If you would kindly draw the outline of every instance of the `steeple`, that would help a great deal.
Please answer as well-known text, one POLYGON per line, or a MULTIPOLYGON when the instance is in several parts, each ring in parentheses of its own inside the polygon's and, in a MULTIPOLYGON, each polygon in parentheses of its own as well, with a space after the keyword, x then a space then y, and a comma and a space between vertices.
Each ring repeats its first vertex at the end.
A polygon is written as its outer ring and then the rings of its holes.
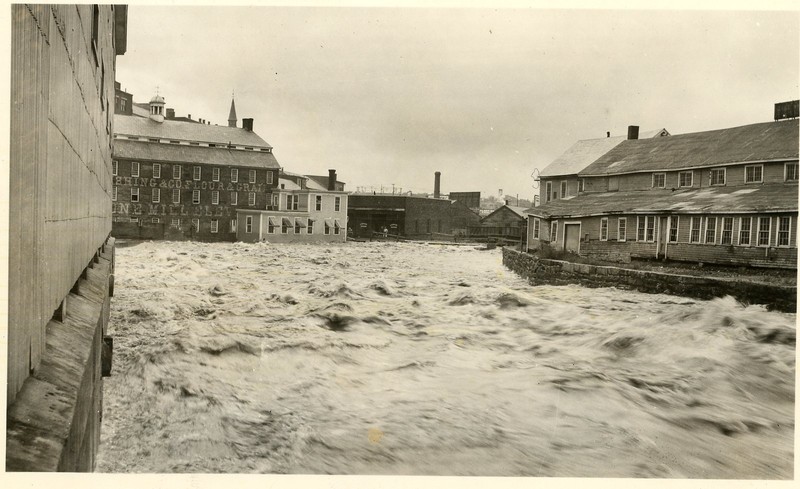
POLYGON ((233 94, 232 93, 232 98, 230 111, 228 119, 228 126, 231 127, 237 127, 237 118, 233 96, 233 94))

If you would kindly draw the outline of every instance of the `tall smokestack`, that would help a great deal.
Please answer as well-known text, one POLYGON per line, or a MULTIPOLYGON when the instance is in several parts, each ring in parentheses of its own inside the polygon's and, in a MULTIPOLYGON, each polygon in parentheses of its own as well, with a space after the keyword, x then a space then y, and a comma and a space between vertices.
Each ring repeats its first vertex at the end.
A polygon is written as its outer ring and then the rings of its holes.
POLYGON ((441 172, 437 171, 435 172, 434 193, 434 198, 437 199, 440 197, 440 188, 441 172))
POLYGON ((336 183, 337 177, 336 170, 334 169, 329 169, 328 186, 328 190, 336 190, 336 183))
POLYGON ((628 130, 627 139, 631 140, 635 140, 638 139, 639 131, 639 126, 634 126, 630 125, 632 126, 628 126, 628 130))

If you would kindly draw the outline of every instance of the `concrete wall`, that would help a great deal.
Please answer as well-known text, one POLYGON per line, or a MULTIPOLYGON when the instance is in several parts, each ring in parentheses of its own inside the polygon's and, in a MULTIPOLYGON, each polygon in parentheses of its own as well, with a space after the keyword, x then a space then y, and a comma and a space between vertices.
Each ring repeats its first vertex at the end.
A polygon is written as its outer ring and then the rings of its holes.
POLYGON ((754 283, 712 278, 670 274, 605 266, 600 266, 555 260, 540 259, 533 255, 503 248, 503 264, 508 268, 535 285, 554 285, 577 284, 589 287, 612 287, 636 290, 641 292, 673 294, 701 299, 708 299, 730 295, 741 302, 751 304, 763 304, 772 309, 787 312, 796 312, 796 287, 759 284, 754 283))
POLYGON ((139 161, 139 177, 133 177, 131 169, 132 160, 117 159, 117 174, 112 177, 117 196, 112 205, 114 220, 112 234, 117 238, 140 239, 159 239, 157 233, 141 228, 163 227, 162 239, 210 241, 236 241, 235 226, 230 222, 236 219, 236 208, 265 209, 271 203, 270 194, 277 185, 277 170, 256 169, 256 184, 249 183, 249 172, 253 168, 243 167, 225 167, 202 164, 180 164, 181 179, 173 179, 173 167, 179 163, 139 161), (196 165, 201 168, 201 180, 193 180, 193 169, 196 165), (238 182, 231 182, 231 168, 238 168, 238 182), (160 177, 154 179, 153 164, 160 164, 160 177), (173 189, 180 189, 179 203, 173 202, 173 189), (138 189, 138 202, 132 202, 132 188, 138 189), (193 204, 193 194, 195 190, 199 191, 200 202, 193 204), (219 168, 219 181, 213 181, 213 168, 219 168), (248 199, 251 192, 255 193, 255 205, 250 206, 248 199), (218 204, 213 203, 213 192, 218 192, 218 204), (212 221, 217 221, 217 232, 212 232, 212 221), (198 220, 199 230, 194 226, 193 219, 198 220), (159 191, 155 202, 155 188, 159 191), (138 221, 144 221, 145 225, 137 225, 138 221), (233 204, 234 198, 236 192, 236 205, 233 204), (143 238, 142 233, 151 237, 143 238))
MULTIPOLYGON (((11 5, 11 113, 9 217, 9 292, 7 401, 9 416, 28 405, 30 418, 43 417, 47 423, 61 423, 61 419, 51 418, 36 376, 49 369, 78 368, 82 377, 94 371, 94 362, 71 361, 74 344, 56 341, 51 335, 54 315, 82 277, 87 275, 111 230, 111 165, 115 59, 119 30, 115 31, 115 21, 123 17, 124 7, 81 5, 11 5)), ((92 461, 87 458, 99 419, 89 392, 97 392, 99 381, 93 375, 91 388, 76 384, 61 385, 59 394, 78 400, 78 412, 87 423, 66 425, 70 455, 77 462, 52 465, 43 451, 25 464, 13 466, 14 470, 91 469, 92 461)), ((37 450, 38 437, 16 439, 10 423, 6 447, 16 447, 15 440, 28 449, 37 450)), ((98 336, 95 329, 78 341, 86 351, 98 352, 98 336)), ((68 304, 64 314, 57 315, 59 326, 74 314, 68 304)), ((97 323, 99 317, 85 317, 79 305, 74 311, 82 320, 97 323)), ((10 468, 14 452, 7 450, 7 464, 10 468)))

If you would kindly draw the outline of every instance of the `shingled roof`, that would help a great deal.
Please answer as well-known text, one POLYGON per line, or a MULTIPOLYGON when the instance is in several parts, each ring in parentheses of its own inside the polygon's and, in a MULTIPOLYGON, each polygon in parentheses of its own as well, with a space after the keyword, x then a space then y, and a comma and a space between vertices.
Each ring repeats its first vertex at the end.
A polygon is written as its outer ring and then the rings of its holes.
POLYGON ((557 200, 540 206, 527 209, 526 213, 537 217, 552 218, 580 217, 601 215, 647 213, 687 213, 720 214, 774 212, 798 212, 798 185, 773 184, 757 186, 710 187, 698 189, 682 189, 673 191, 668 189, 654 189, 638 191, 618 192, 584 193, 568 200, 557 200))
POLYGON ((123 115, 114 115, 114 135, 129 135, 142 137, 224 144, 228 144, 252 147, 270 148, 272 147, 256 133, 242 128, 166 120, 162 122, 157 122, 149 118, 123 115))
POLYGON ((727 164, 766 161, 798 159, 798 120, 788 120, 786 121, 761 123, 725 129, 675 135, 667 137, 624 141, 600 157, 593 163, 579 172, 579 176, 597 176, 718 166, 727 164))
MULTIPOLYGON (((549 177, 576 174, 591 164, 599 158, 621 143, 626 140, 626 136, 611 137, 580 140, 575 143, 561 155, 543 169, 540 173, 540 177, 549 177)), ((644 139, 670 135, 664 128, 657 130, 653 130, 641 133, 640 138, 644 139)))
POLYGON ((236 150, 224 148, 214 148, 174 144, 124 140, 115 139, 113 149, 113 157, 138 160, 174 162, 178 164, 185 163, 199 163, 226 166, 234 166, 273 169, 278 169, 280 165, 272 153, 257 151, 236 150))

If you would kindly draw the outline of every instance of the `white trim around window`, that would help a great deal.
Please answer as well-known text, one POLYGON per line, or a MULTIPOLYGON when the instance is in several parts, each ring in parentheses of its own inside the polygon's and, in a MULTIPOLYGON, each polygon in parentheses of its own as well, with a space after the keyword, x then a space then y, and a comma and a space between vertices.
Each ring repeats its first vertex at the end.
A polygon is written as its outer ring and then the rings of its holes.
POLYGON ((202 172, 202 168, 199 166, 194 166, 193 169, 193 180, 197 181, 201 180, 202 172))
POLYGON ((218 231, 218 221, 217 219, 213 219, 212 218, 210 228, 211 226, 211 233, 217 233, 218 231))
POLYGON ((180 203, 180 200, 181 190, 176 188, 172 190, 172 201, 175 205, 180 203))
POLYGON ((175 179, 181 179, 181 165, 173 165, 172 168, 172 178, 175 179))
POLYGON ((212 205, 218 205, 219 203, 219 191, 214 190, 213 192, 212 190, 212 205))
POLYGON ((192 203, 195 204, 200 204, 200 190, 193 190, 192 193, 192 203))
POLYGON ((565 179, 560 182, 560 199, 563 199, 567 197, 568 189, 568 183, 565 179))
POLYGON ((600 230, 599 237, 600 241, 607 241, 608 239, 608 218, 605 217, 600 219, 600 230))
POLYGON ((116 160, 112 160, 112 174, 113 176, 117 176, 118 174, 118 161, 116 160))
POLYGON ((230 205, 234 206, 237 205, 238 205, 238 192, 236 191, 231 191, 230 194, 230 205))
POLYGON ((666 173, 662 172, 656 172, 652 174, 652 188, 666 188, 666 173))
POLYGON ((152 203, 160 203, 160 188, 153 188, 152 191, 152 203))
POLYGON ((138 162, 131 162, 131 177, 139 177, 139 175, 140 167, 138 162))
POLYGON ((744 183, 748 184, 751 183, 763 183, 763 164, 759 164, 755 165, 745 165, 744 170, 744 183))
POLYGON ((137 187, 131 187, 131 191, 130 202, 134 203, 139 202, 139 188, 137 187))
POLYGON ((112 195, 112 201, 117 201, 118 189, 118 187, 117 186, 113 186, 112 195))
POLYGON ((798 162, 788 162, 784 164, 784 182, 797 182, 799 174, 798 171, 798 162))
POLYGON ((709 170, 709 185, 714 186, 722 186, 726 185, 726 168, 713 168, 709 170))
POLYGON ((680 216, 674 215, 669 217, 669 226, 667 230, 668 235, 667 238, 668 243, 677 243, 679 238, 680 222, 680 216), (674 240, 673 237, 673 230, 674 232, 674 240))
POLYGON ((220 180, 220 168, 216 167, 213 167, 212 170, 212 181, 217 182, 220 180))
POLYGON ((777 223, 778 227, 776 237, 776 246, 782 248, 787 248, 791 246, 791 236, 792 216, 777 216, 777 223), (785 237, 786 244, 781 244, 782 238, 785 237), (786 226, 783 224, 786 223, 786 226))
POLYGON ((757 245, 759 247, 769 247, 771 243, 772 239, 771 230, 772 232, 772 217, 759 216, 756 220, 758 227, 756 231, 757 245), (766 230, 766 242, 764 243, 762 239, 765 231, 763 225, 766 221, 767 225, 766 230))
POLYGON ((532 231, 533 229, 532 239, 540 239, 540 232, 541 226, 540 219, 538 218, 533 218, 533 222, 532 231))
POLYGON ((740 217, 737 235, 737 246, 745 246, 749 247, 752 246, 753 217, 740 217), (746 222, 746 230, 742 228, 746 222), (744 237, 745 239, 741 239, 744 237))
POLYGON ((231 171, 230 178, 232 183, 238 183, 238 170, 237 168, 233 168, 229 171, 231 171))
POLYGON ((693 179, 694 171, 681 171, 678 175, 679 187, 684 188, 693 186, 693 179))
POLYGON ((249 170, 249 183, 252 184, 256 183, 256 170, 249 170))
POLYGON ((551 222, 550 231, 550 242, 558 242, 558 220, 555 220, 551 222))
POLYGON ((619 217, 618 220, 618 234, 617 241, 624 242, 627 240, 627 217, 619 217))
POLYGON ((153 174, 153 178, 161 178, 161 164, 157 163, 154 163, 152 169, 153 174))

